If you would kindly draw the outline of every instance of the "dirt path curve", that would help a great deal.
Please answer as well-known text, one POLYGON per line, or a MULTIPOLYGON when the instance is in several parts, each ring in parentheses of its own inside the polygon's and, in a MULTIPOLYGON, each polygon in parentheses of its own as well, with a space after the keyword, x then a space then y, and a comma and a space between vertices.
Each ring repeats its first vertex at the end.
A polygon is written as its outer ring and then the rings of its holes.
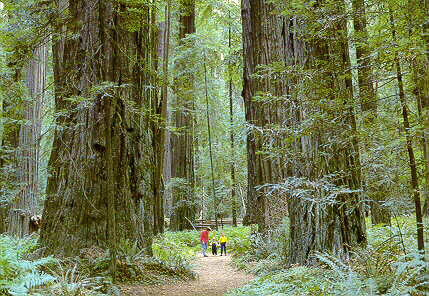
POLYGON ((205 258, 200 255, 197 259, 195 263, 196 266, 194 270, 198 273, 198 279, 193 281, 185 282, 180 282, 168 285, 145 287, 138 286, 132 287, 127 287, 126 292, 121 295, 129 296, 183 296, 222 296, 228 291, 235 288, 241 287, 254 278, 254 276, 250 274, 235 270, 230 264, 231 260, 230 256, 210 256, 205 258))

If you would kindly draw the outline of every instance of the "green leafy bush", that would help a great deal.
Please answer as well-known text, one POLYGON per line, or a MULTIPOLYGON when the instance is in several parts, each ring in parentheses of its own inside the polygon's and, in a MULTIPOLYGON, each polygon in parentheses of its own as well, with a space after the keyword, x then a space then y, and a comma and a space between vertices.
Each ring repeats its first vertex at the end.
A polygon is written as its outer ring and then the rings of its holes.
POLYGON ((253 232, 252 233, 248 232, 247 237, 243 237, 241 241, 243 248, 236 248, 236 255, 233 261, 234 265, 240 269, 250 271, 258 275, 264 275, 273 271, 283 269, 285 265, 285 254, 287 254, 289 243, 288 239, 289 235, 289 221, 286 216, 281 224, 268 235, 264 235, 253 232))

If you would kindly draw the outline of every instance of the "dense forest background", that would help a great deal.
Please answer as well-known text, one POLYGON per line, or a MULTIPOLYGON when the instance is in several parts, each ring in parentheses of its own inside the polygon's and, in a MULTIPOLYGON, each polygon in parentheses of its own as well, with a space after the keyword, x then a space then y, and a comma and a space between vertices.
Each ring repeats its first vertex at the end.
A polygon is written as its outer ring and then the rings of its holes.
MULTIPOLYGON (((272 244, 276 249, 265 248, 251 260, 264 260, 275 253, 282 267, 350 264, 365 252, 384 250, 380 260, 390 262, 385 275, 401 272, 402 284, 415 294, 427 292, 427 270, 429 195, 429 2, 422 0, 316 0, 312 1, 246 0, 108 0, 14 0, 1 2, 0 45, 0 229, 4 241, 35 236, 40 258, 50 255, 61 258, 81 255, 88 247, 108 250, 108 269, 114 283, 121 266, 119 260, 125 245, 135 247, 139 255, 149 258, 159 255, 158 239, 171 232, 184 232, 195 229, 202 220, 213 220, 216 229, 225 220, 251 227, 244 230, 248 251, 272 244), (376 248, 372 238, 376 228, 392 231, 376 248)), ((390 285, 377 290, 393 293, 390 285)), ((361 293, 373 287, 363 284, 361 293)), ((237 254, 245 253, 236 245, 237 254)), ((367 271, 366 278, 376 277, 367 271)))

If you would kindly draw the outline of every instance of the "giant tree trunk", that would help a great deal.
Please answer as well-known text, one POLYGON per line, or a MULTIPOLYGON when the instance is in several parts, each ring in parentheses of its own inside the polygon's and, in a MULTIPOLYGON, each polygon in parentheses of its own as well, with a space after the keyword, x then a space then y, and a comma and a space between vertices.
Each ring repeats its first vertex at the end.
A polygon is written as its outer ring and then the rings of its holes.
MULTIPOLYGON (((260 188, 262 185, 279 183, 284 177, 284 171, 281 157, 265 154, 264 146, 270 142, 270 134, 269 130, 284 122, 286 115, 284 101, 277 99, 287 95, 286 81, 281 77, 276 79, 271 77, 256 78, 252 76, 258 72, 257 67, 261 65, 269 65, 277 62, 284 63, 286 58, 285 37, 284 28, 286 24, 285 18, 273 14, 273 6, 262 0, 242 0, 242 6, 244 59, 244 80, 243 95, 245 106, 245 114, 246 120, 250 127, 247 137, 248 177, 248 187, 246 213, 243 223, 247 224, 258 223, 259 232, 263 232, 276 226, 287 213, 287 203, 285 195, 270 195, 270 201, 267 203, 267 194, 269 190, 260 188), (261 96, 262 100, 255 101, 255 96, 261 96)), ((279 141, 281 141, 280 137, 274 140, 276 144, 273 148, 280 146, 279 141)))
MULTIPOLYGON (((196 208, 194 197, 194 171, 193 148, 193 85, 193 75, 190 73, 184 73, 189 66, 186 60, 182 60, 177 63, 177 73, 181 73, 175 79, 175 91, 176 95, 175 112, 175 126, 178 132, 173 135, 172 148, 172 172, 171 176, 175 183, 173 190, 173 213, 171 217, 171 228, 177 230, 192 229, 192 225, 187 220, 194 220, 196 208)), ((192 42, 183 40, 190 34, 195 33, 195 0, 185 0, 182 4, 179 25, 179 42, 183 45, 190 47, 194 46, 192 42)))
POLYGON ((38 170, 39 159, 41 128, 41 115, 47 79, 48 59, 48 39, 34 50, 32 59, 31 59, 27 68, 26 78, 29 95, 30 100, 26 102, 24 118, 24 123, 21 127, 19 135, 19 142, 17 150, 17 162, 18 166, 16 171, 18 186, 19 190, 10 207, 8 218, 8 230, 9 234, 21 237, 30 234, 31 230, 30 223, 30 218, 37 213, 39 201, 39 168, 38 170))
POLYGON ((147 27, 150 22, 150 8, 143 4, 136 4, 131 8, 138 9, 138 14, 120 1, 82 0, 72 1, 58 0, 59 11, 69 7, 65 24, 57 24, 56 32, 60 37, 53 46, 56 95, 56 110, 61 112, 57 120, 57 126, 50 163, 50 170, 41 236, 41 242, 50 253, 69 255, 79 254, 81 248, 95 246, 105 247, 115 234, 111 231, 116 229, 116 240, 138 240, 145 247, 150 256, 151 251, 153 180, 152 164, 154 160, 149 118, 141 110, 149 110, 151 95, 145 92, 145 86, 152 81, 149 73, 145 73, 145 63, 152 55, 144 49, 153 46, 147 27), (115 219, 110 217, 108 196, 113 196, 115 219), (110 133, 105 133, 106 124, 110 124, 110 133), (110 113, 112 118, 105 118, 110 113))
POLYGON ((271 195, 269 200, 262 190, 255 191, 255 187, 269 183, 277 183, 285 177, 284 189, 288 196, 290 224, 290 244, 289 263, 306 263, 314 252, 330 252, 341 257, 348 256, 351 246, 366 245, 366 238, 363 207, 359 196, 354 190, 360 189, 360 167, 351 89, 351 78, 350 69, 347 44, 344 36, 346 21, 341 22, 341 27, 332 29, 330 38, 317 40, 308 44, 303 40, 309 40, 310 33, 300 17, 287 18, 276 15, 273 6, 261 0, 243 0, 243 31, 245 59, 244 87, 243 94, 246 106, 246 119, 259 130, 266 129, 273 132, 272 141, 280 141, 275 136, 277 124, 282 125, 279 134, 283 132, 288 140, 275 147, 285 155, 278 159, 261 154, 263 144, 260 137, 251 131, 248 136, 249 203, 247 216, 253 217, 264 230, 267 205, 275 204, 276 200, 271 195), (274 77, 254 78, 257 65, 268 65, 276 62, 291 67, 277 73, 274 77), (317 185, 324 181, 339 189, 331 196, 317 185), (261 96, 272 95, 272 103, 268 100, 261 103, 261 96), (302 190, 310 193, 308 199, 301 195, 302 190), (321 114, 321 116, 309 121, 312 114, 321 114), (353 192, 341 192, 342 187, 347 188, 353 192), (309 190, 308 186, 314 186, 314 190, 309 190), (345 131, 338 135, 338 130, 345 131), (257 102, 255 96, 259 96, 257 102))

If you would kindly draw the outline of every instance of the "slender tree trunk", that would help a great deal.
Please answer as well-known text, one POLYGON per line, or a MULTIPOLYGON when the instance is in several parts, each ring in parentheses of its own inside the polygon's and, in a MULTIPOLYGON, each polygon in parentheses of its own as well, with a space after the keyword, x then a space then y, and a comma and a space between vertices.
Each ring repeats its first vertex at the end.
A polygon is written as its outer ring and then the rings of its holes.
MULTIPOLYGON (((417 80, 415 84, 419 86, 419 92, 421 97, 422 103, 422 110, 425 129, 424 130, 423 140, 426 171, 426 178, 427 182, 426 187, 426 197, 423 211, 423 215, 429 216, 429 147, 429 69, 428 71, 429 65, 429 5, 428 1, 422 0, 418 0, 418 4, 417 7, 419 7, 423 13, 423 17, 421 20, 423 24, 423 38, 425 42, 426 56, 425 66, 419 65, 414 70, 418 69, 422 69, 422 73, 417 77, 418 81, 417 80)), ((416 5, 411 5, 409 9, 416 9, 416 5)), ((413 15, 413 10, 409 12, 413 15)))
POLYGON ((56 26, 56 33, 61 36, 53 46, 56 95, 56 109, 62 111, 56 122, 57 126, 50 163, 50 170, 40 243, 47 247, 47 252, 66 255, 77 255, 82 248, 95 246, 106 247, 120 240, 140 241, 150 256, 151 249, 153 184, 153 154, 149 118, 139 110, 153 105, 153 99, 143 91, 151 81, 150 73, 146 73, 143 66, 151 54, 143 46, 152 47, 150 33, 145 26, 150 24, 150 7, 143 4, 134 6, 122 4, 116 1, 102 3, 96 0, 61 1, 57 2, 60 10, 68 6, 67 22, 56 26), (142 25, 130 32, 128 26, 130 18, 142 25), (65 38, 64 32, 76 35, 81 38, 65 38), (135 15, 130 8, 139 9, 141 13, 135 15), (76 96, 84 99, 75 101, 76 96))
MULTIPOLYGON (((235 146, 234 123, 233 100, 233 88, 232 71, 231 66, 228 67, 229 83, 229 90, 230 124, 230 130, 231 164, 231 204, 232 212, 233 226, 237 227, 237 208, 236 195, 236 191, 235 186, 236 188, 235 165, 235 146)), ((228 36, 228 42, 230 54, 232 53, 231 48, 231 25, 229 25, 228 36)), ((229 18, 231 21, 231 15, 229 12, 229 18)))
POLYGON ((19 135, 19 144, 17 150, 17 177, 19 192, 13 201, 9 210, 9 215, 8 232, 12 235, 22 237, 31 233, 30 218, 37 214, 40 196, 39 191, 39 168, 38 170, 39 159, 41 128, 41 113, 43 106, 44 95, 47 81, 48 59, 48 48, 49 40, 45 40, 39 47, 34 50, 33 57, 28 66, 26 76, 28 90, 30 99, 26 103, 24 119, 25 123, 21 127, 19 135))
MULTIPOLYGON (((172 158, 172 177, 179 183, 174 187, 173 200, 173 214, 171 218, 171 227, 175 230, 193 229, 187 219, 193 221, 195 214, 194 185, 193 141, 192 133, 193 117, 193 102, 194 98, 193 91, 193 74, 181 74, 176 78, 176 99, 175 122, 178 133, 174 135, 172 158)), ((193 42, 185 39, 189 34, 195 33, 195 0, 185 0, 182 4, 179 25, 179 42, 189 47, 194 46, 193 42)), ((176 66, 179 73, 188 67, 187 61, 183 60, 178 62, 176 66)))
POLYGON ((204 72, 205 86, 206 112, 207 122, 207 126, 209 145, 210 166, 211 170, 212 192, 214 206, 215 212, 215 226, 217 231, 218 229, 218 205, 219 201, 217 199, 216 195, 216 191, 214 171, 213 158, 212 145, 211 126, 209 106, 208 82, 207 68, 206 62, 206 56, 204 52, 204 72))
MULTIPOLYGON (((368 48, 368 36, 365 4, 364 0, 352 0, 353 14, 353 20, 355 35, 356 54, 358 65, 358 82, 361 108, 363 115, 363 128, 367 130, 371 129, 377 117, 377 97, 373 85, 372 68, 370 56, 370 52, 368 48)), ((390 213, 388 209, 384 204, 386 195, 383 186, 378 185, 368 187, 369 192, 371 212, 371 220, 373 224, 390 224, 390 213)), ((372 144, 364 139, 364 146, 366 150, 372 144)), ((369 182, 374 183, 377 181, 371 176, 367 175, 366 178, 372 178, 369 182)))
MULTIPOLYGON (((154 234, 162 233, 164 230, 164 192, 165 190, 163 180, 164 167, 165 163, 164 159, 165 155, 166 136, 167 117, 168 95, 168 72, 169 50, 170 29, 171 1, 168 1, 165 7, 165 21, 163 26, 161 42, 158 41, 159 45, 159 49, 158 53, 162 58, 162 69, 161 92, 160 98, 158 103, 155 107, 155 111, 157 118, 157 120, 153 122, 155 131, 154 142, 154 149, 156 158, 155 165, 155 178, 156 182, 154 196, 155 194, 154 211, 154 234)), ((156 24, 154 22, 151 27, 155 28, 156 24)))
MULTIPOLYGON (((409 164, 411 175, 411 188, 413 192, 413 197, 415 204, 416 213, 417 235, 418 250, 424 255, 425 251, 424 246, 424 231, 420 196, 417 173, 417 169, 413 147, 412 138, 409 132, 410 127, 408 115, 408 109, 406 100, 403 80, 400 61, 397 51, 395 49, 394 60, 394 65, 396 69, 396 76, 398 83, 399 93, 399 97, 401 105, 402 110, 403 122, 405 131, 406 139, 406 145, 408 153, 409 159, 409 164)), ((393 13, 390 9, 389 13, 390 15, 391 29, 392 39, 395 45, 397 44, 396 30, 394 24, 394 20, 393 13)))

